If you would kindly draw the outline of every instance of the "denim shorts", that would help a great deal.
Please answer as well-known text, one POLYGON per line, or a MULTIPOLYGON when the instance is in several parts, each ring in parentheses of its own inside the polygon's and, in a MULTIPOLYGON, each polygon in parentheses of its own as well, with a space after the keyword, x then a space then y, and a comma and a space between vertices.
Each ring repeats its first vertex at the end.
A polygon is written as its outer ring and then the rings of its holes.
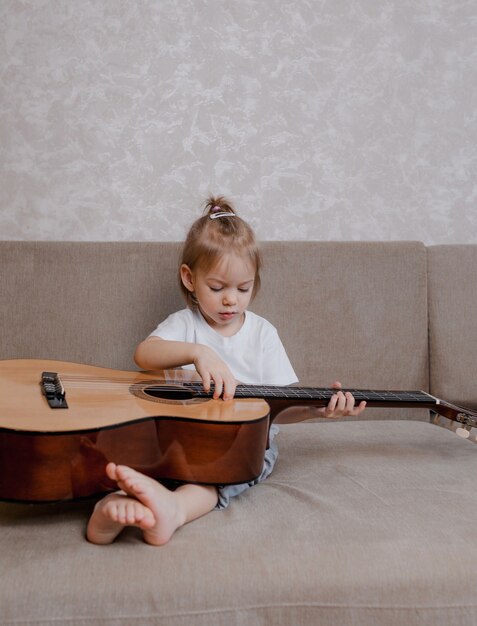
POLYGON ((253 486, 265 480, 272 472, 278 456, 278 449, 274 439, 279 429, 277 425, 272 425, 269 432, 269 446, 265 453, 263 468, 261 473, 257 478, 252 481, 245 483, 217 487, 218 493, 218 501, 215 510, 221 510, 227 508, 232 498, 244 492, 253 486))

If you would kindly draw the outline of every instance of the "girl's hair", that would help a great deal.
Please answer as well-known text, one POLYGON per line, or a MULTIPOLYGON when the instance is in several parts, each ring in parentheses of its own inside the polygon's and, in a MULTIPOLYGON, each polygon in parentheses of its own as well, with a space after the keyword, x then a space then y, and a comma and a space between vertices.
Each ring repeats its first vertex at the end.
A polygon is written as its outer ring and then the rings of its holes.
MULTIPOLYGON (((256 239, 253 231, 249 224, 238 216, 230 201, 222 196, 211 196, 206 201, 203 216, 197 219, 192 225, 184 243, 180 265, 186 264, 193 272, 199 268, 206 272, 216 265, 225 253, 232 252, 250 261, 255 270, 254 283, 252 291, 252 300, 260 288, 260 271, 262 262, 256 239)), ((197 308, 197 302, 193 294, 186 289, 179 276, 180 287, 189 307, 193 309, 197 308)))

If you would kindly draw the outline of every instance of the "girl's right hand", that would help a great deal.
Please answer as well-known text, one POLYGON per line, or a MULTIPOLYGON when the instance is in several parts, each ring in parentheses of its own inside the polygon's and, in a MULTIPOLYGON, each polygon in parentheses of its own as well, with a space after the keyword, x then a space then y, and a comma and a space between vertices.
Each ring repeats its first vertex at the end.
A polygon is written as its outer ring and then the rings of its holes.
POLYGON ((237 382, 229 368, 212 349, 204 345, 197 345, 197 355, 193 362, 195 367, 203 382, 204 390, 208 393, 211 388, 211 383, 214 382, 214 389, 213 398, 218 399, 222 396, 224 400, 229 400, 233 398, 237 384, 237 382))

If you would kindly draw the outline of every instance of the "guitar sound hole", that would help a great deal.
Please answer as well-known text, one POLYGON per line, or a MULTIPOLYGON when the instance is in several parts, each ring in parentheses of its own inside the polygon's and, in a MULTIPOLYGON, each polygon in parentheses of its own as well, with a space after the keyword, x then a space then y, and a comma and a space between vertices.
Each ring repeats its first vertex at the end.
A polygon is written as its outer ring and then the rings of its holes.
POLYGON ((148 396, 155 398, 166 400, 173 400, 180 401, 189 400, 193 399, 194 395, 190 391, 183 387, 175 387, 169 385, 165 387, 157 386, 151 386, 143 388, 143 392, 148 396))
POLYGON ((153 402, 171 404, 183 404, 200 403, 208 400, 203 398, 196 397, 194 390, 180 385, 168 384, 170 383, 162 384, 159 382, 155 384, 143 381, 133 384, 129 389, 133 395, 143 400, 147 400, 153 402))

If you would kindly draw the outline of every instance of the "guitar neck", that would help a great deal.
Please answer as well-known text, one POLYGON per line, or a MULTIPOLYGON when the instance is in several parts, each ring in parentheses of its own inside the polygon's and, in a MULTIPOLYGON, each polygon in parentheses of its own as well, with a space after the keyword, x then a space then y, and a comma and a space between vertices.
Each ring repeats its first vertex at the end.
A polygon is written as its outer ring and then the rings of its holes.
MULTIPOLYGON (((261 385, 251 385, 239 384, 235 392, 235 398, 261 398, 271 403, 275 401, 291 406, 298 405, 326 406, 332 396, 338 390, 330 388, 304 387, 261 385)), ((423 391, 393 391, 385 390, 379 391, 373 390, 353 389, 342 389, 342 392, 350 391, 355 398, 356 402, 366 401, 369 407, 393 407, 397 406, 410 407, 433 408, 439 403, 438 399, 423 391)), ((210 397, 211 393, 207 394, 199 383, 185 383, 194 388, 194 395, 201 397, 210 397)))
MULTIPOLYGON (((477 412, 469 409, 457 406, 441 400, 423 391, 401 391, 381 390, 341 389, 351 392, 358 404, 362 401, 366 401, 368 407, 387 407, 416 408, 427 409, 446 418, 459 423, 468 429, 477 427, 477 412)), ((282 411, 291 406, 298 406, 309 405, 318 407, 327 405, 331 397, 338 390, 329 388, 301 387, 283 387, 252 385, 238 385, 235 396, 239 398, 262 398, 270 404, 272 421, 282 411)), ((286 416, 277 420, 283 423, 287 422, 286 416)))
MULTIPOLYGON (((284 387, 239 385, 236 396, 244 398, 249 397, 260 397, 268 401, 278 400, 289 403, 290 406, 296 405, 309 404, 316 406, 326 406, 331 398, 337 391, 336 389, 307 387, 284 387)), ((438 400, 432 396, 422 391, 383 391, 356 389, 342 389, 343 392, 352 392, 357 404, 365 400, 368 406, 382 407, 389 406, 401 406, 431 408, 437 404, 438 400)))

